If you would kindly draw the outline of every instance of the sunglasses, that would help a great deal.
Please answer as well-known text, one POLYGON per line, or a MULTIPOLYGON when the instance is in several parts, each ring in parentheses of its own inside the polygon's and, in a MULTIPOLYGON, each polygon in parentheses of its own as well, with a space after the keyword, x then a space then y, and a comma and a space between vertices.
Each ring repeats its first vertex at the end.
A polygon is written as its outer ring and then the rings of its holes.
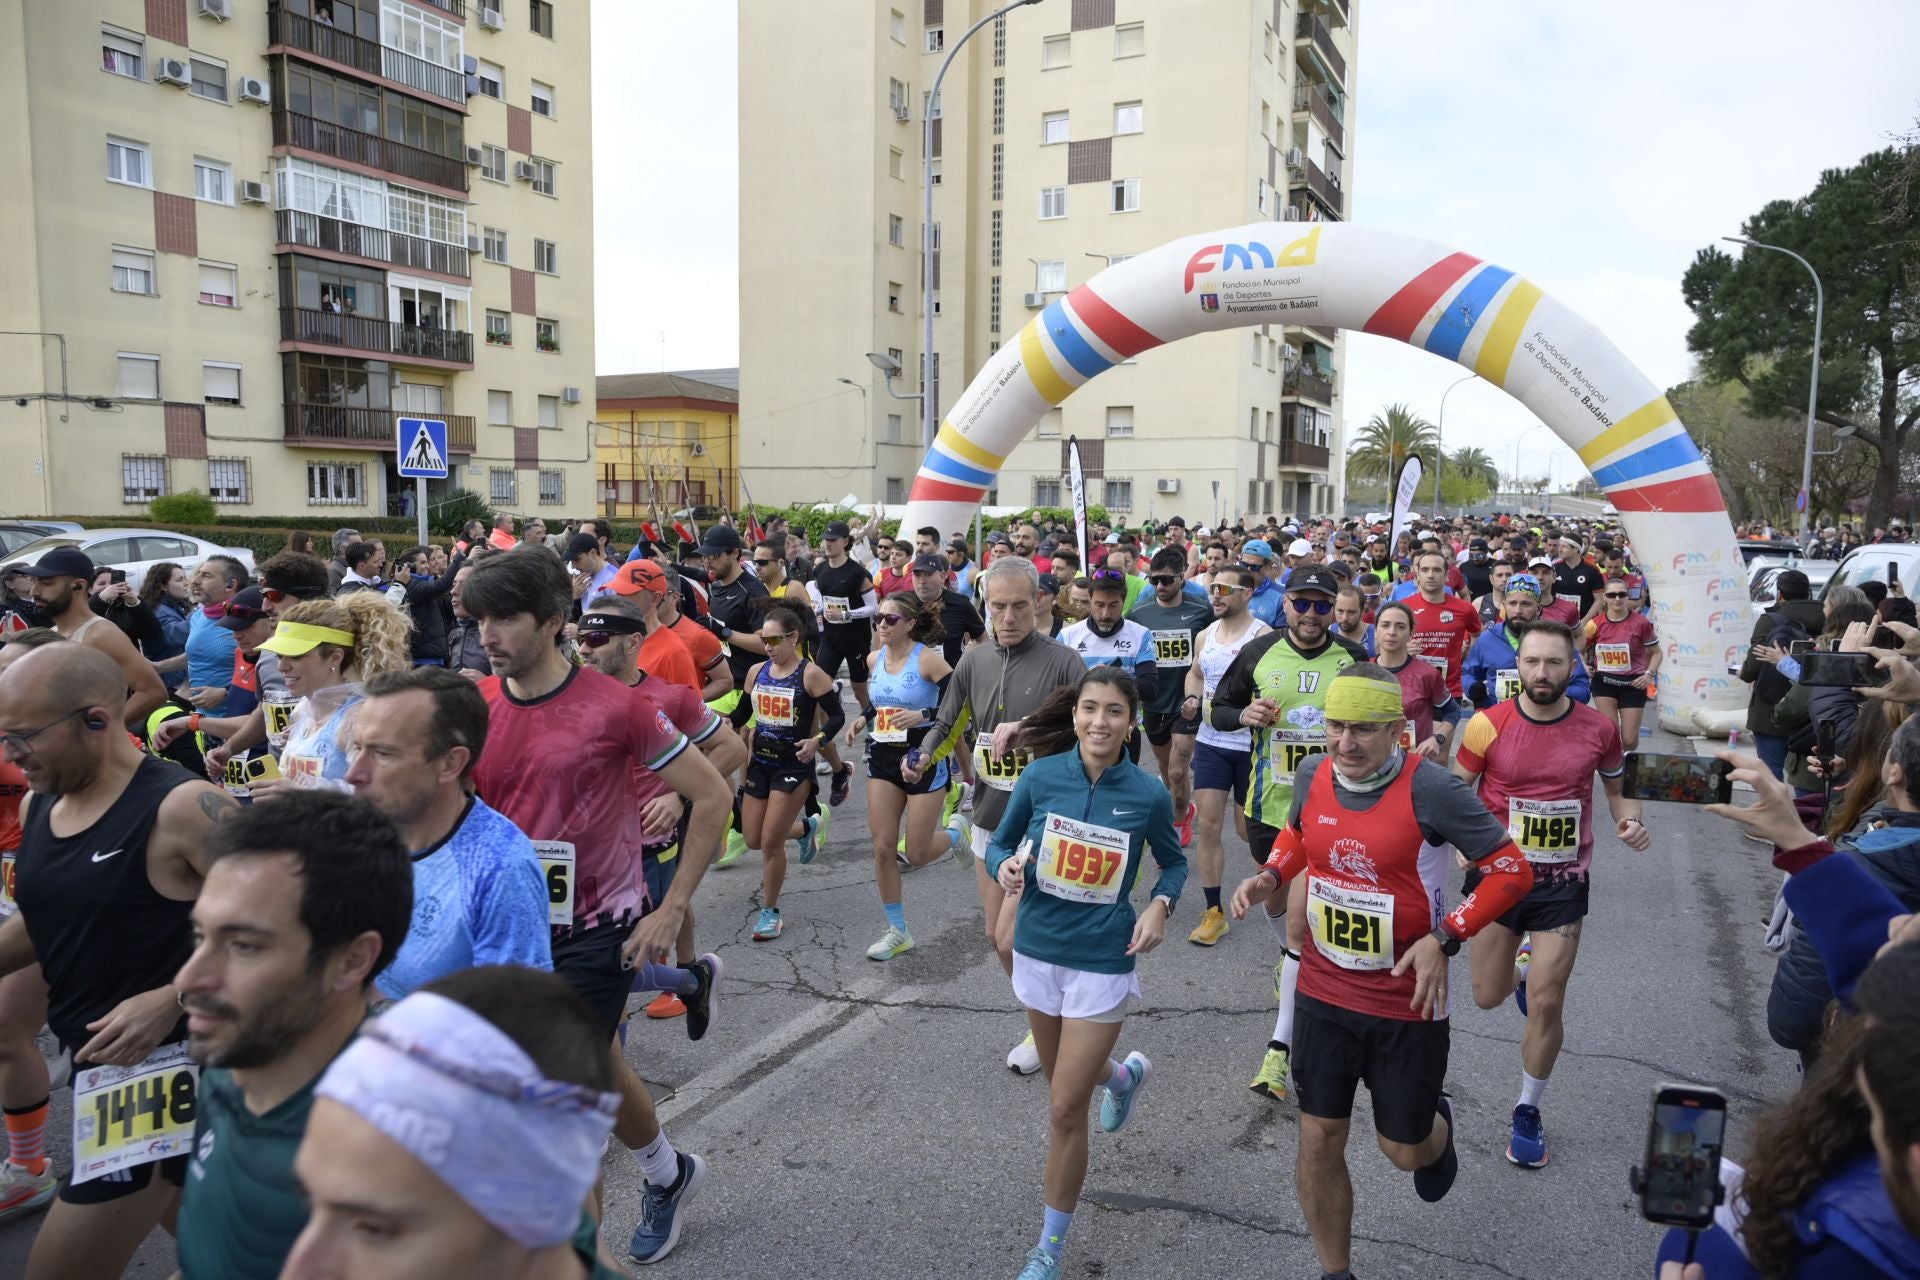
POLYGON ((322 593, 316 592, 293 592, 270 588, 262 588, 262 595, 265 602, 276 604, 289 600, 304 600, 317 598, 322 593))
POLYGON ((1091 582, 1125 582, 1126 575, 1123 570, 1111 568, 1099 568, 1094 570, 1088 575, 1091 582))
POLYGON ((255 620, 270 616, 265 611, 229 604, 224 611, 224 616, 228 617, 255 620))
POLYGON ((1157 586, 1167 586, 1177 584, 1182 580, 1178 577, 1171 575, 1153 575, 1148 579, 1151 584, 1157 586))
POLYGON ((1628 598, 1627 593, 1608 592, 1603 594, 1605 599, 1614 600, 1624 600, 1628 598))
POLYGON ((875 625, 883 625, 904 624, 907 620, 904 615, 896 613, 883 613, 875 614, 875 625))
POLYGON ((1266 570, 1266 564, 1263 562, 1250 562, 1242 560, 1236 562, 1238 567, 1258 574, 1264 574, 1266 570))
POLYGON ((1213 583, 1208 588, 1210 595, 1226 595, 1238 591, 1246 591, 1250 589, 1245 586, 1236 584, 1213 583))
POLYGON ((760 566, 769 565, 776 563, 775 559, 769 558, 763 558, 755 557, 753 563, 760 566))
POLYGON ((1289 596, 1288 601, 1289 605, 1298 613, 1310 613, 1318 615, 1327 615, 1333 610, 1333 601, 1324 599, 1314 600, 1289 596))
POLYGON ((606 646, 617 638, 616 633, 600 630, 579 632, 579 642, 588 649, 596 649, 606 646))
POLYGON ((761 633, 758 638, 769 648, 777 646, 786 642, 791 637, 781 633, 769 634, 761 633))

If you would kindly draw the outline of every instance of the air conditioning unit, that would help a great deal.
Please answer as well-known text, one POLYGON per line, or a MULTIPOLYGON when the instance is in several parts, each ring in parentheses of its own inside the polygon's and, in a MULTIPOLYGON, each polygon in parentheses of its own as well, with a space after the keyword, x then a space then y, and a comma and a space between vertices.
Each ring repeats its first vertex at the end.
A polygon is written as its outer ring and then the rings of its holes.
POLYGON ((1292 343, 1282 343, 1280 347, 1280 353, 1283 360, 1292 361, 1296 359, 1298 355, 1298 350, 1292 343))
POLYGON ((504 30, 504 16, 501 10, 490 8, 482 8, 479 13, 479 21, 482 27, 494 31, 504 30))
POLYGON ((270 105, 271 99, 270 85, 264 80, 252 77, 241 77, 239 84, 238 94, 240 101, 257 103, 264 106, 270 105))
POLYGON ((1292 222, 1300 220, 1300 211, 1298 207, 1293 205, 1288 205, 1283 212, 1283 220, 1292 222))
POLYGON ((156 60, 155 82, 187 87, 191 86, 191 71, 187 61, 178 59, 162 58, 156 60))
POLYGON ((1161 494, 1177 494, 1180 490, 1180 480, 1176 478, 1161 478, 1156 481, 1156 493, 1161 494))
POLYGON ((204 17, 223 22, 230 20, 232 16, 232 0, 199 0, 199 13, 204 17))
POLYGON ((562 399, 565 404, 581 404, 582 396, 581 389, 575 385, 563 389, 562 399))
POLYGON ((484 247, 483 237, 478 234, 469 234, 467 238, 467 247, 469 252, 476 253, 482 252, 484 247))
POLYGON ((692 457, 703 457, 706 453, 706 446, 704 442, 694 442, 689 445, 689 452, 692 457))
POLYGON ((1296 147, 1289 147, 1285 153, 1284 160, 1285 166, 1290 169, 1298 169, 1303 167, 1303 156, 1301 150, 1296 147))
POLYGON ((907 104, 903 102, 897 102, 893 104, 894 115, 896 120, 901 122, 905 122, 909 120, 909 108, 907 104))
POLYGON ((484 161, 483 149, 479 147, 467 147, 465 151, 466 164, 470 167, 480 167, 484 161))
POLYGON ((1046 296, 1044 292, 1035 291, 1023 294, 1023 304, 1030 309, 1036 309, 1046 306, 1046 296))
POLYGON ((537 176, 536 166, 531 161, 522 161, 515 164, 514 173, 516 179, 526 182, 533 182, 537 176))
POLYGON ((265 205, 271 202, 267 186, 264 182, 256 181, 240 181, 239 186, 239 198, 242 203, 257 204, 265 205))

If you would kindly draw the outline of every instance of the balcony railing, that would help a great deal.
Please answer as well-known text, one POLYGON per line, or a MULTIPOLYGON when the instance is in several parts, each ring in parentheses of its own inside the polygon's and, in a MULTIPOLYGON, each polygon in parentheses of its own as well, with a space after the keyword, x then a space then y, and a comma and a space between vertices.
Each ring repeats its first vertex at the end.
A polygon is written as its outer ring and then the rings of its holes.
POLYGON ((463 72, 441 66, 390 47, 382 46, 383 74, 389 79, 453 103, 464 104, 466 100, 466 78, 463 72))
POLYGON ((445 156, 348 128, 326 120, 285 110, 273 112, 273 137, 275 145, 296 147, 376 168, 388 173, 465 192, 469 189, 468 169, 462 158, 445 156))
POLYGON ((1294 108, 1296 112, 1307 111, 1328 135, 1335 145, 1344 151, 1344 127, 1327 95, 1318 89, 1303 84, 1296 87, 1294 98, 1294 108))
POLYGON ((342 347, 388 354, 403 362, 410 357, 471 364, 473 360, 473 334, 462 330, 423 326, 305 308, 281 307, 281 340, 290 342, 342 347))
POLYGON ((277 243, 312 247, 351 255, 393 265, 431 271, 460 278, 469 278, 469 252, 466 248, 295 210, 277 211, 277 243))
POLYGON ((1307 370, 1297 368, 1286 372, 1282 386, 1283 394, 1304 397, 1330 406, 1332 401, 1332 384, 1328 379, 1307 370))
POLYGON ((276 7, 269 9, 269 44, 302 50, 369 75, 380 76, 456 104, 466 103, 466 80, 463 74, 334 27, 276 7))
POLYGON ((1324 20, 1317 15, 1302 13, 1297 17, 1295 36, 1301 40, 1310 39, 1334 75, 1334 79, 1344 86, 1345 74, 1345 63, 1335 46, 1330 30, 1324 20))
POLYGON ((1303 158, 1302 168, 1296 171, 1290 185, 1296 189, 1304 186, 1336 216, 1344 216, 1344 207, 1341 191, 1312 160, 1303 158))
MULTIPOLYGON (((392 410, 329 405, 295 403, 285 405, 284 443, 317 447, 344 447, 391 451, 396 449, 398 412, 392 410)), ((441 414, 448 426, 448 447, 450 452, 473 453, 475 448, 475 419, 470 416, 441 414)))
POLYGON ((420 0, 420 2, 440 9, 456 17, 464 19, 465 11, 464 0, 420 0))
POLYGON ((1279 465, 1283 467, 1326 469, 1330 462, 1330 450, 1326 447, 1284 437, 1280 443, 1279 465))
POLYGON ((396 359, 403 362, 410 357, 439 360, 468 364, 473 363, 473 336, 469 331, 393 322, 391 350, 396 359))

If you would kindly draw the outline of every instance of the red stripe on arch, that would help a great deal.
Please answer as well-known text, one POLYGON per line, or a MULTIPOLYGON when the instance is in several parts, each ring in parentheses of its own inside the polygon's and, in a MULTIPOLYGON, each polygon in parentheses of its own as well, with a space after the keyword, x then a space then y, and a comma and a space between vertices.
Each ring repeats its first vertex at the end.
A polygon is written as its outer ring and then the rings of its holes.
POLYGON ((985 493, 985 487, 953 483, 921 476, 916 478, 909 494, 909 502, 920 501, 950 501, 975 502, 985 493))
POLYGON ((1105 344, 1124 358, 1129 358, 1143 351, 1163 344, 1163 340, 1144 330, 1092 291, 1088 285, 1082 285, 1069 293, 1066 302, 1089 330, 1105 344))
POLYGON ((1700 475, 1632 488, 1624 488, 1608 491, 1608 497, 1620 512, 1716 512, 1725 510, 1725 504, 1717 482, 1712 475, 1700 475))
POLYGON ((1364 331, 1408 342, 1422 319, 1451 286, 1482 261, 1468 254, 1456 252, 1423 271, 1382 304, 1364 325, 1364 331))

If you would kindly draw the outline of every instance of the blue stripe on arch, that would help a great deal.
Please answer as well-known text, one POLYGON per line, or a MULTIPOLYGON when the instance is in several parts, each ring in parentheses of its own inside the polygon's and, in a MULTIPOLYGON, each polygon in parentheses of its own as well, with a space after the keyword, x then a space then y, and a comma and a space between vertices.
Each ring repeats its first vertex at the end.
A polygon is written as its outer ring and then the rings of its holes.
POLYGON ((928 452, 923 463, 923 470, 976 485, 990 486, 994 479, 993 473, 975 468, 942 452, 937 448, 928 452))
POLYGON ((1651 475, 1701 461, 1701 455, 1691 438, 1682 432, 1594 472, 1594 479, 1604 489, 1638 480, 1651 475))
POLYGON ((1489 264, 1471 278, 1458 294, 1446 305, 1424 344, 1426 350, 1451 360, 1457 360, 1469 335, 1498 292, 1515 275, 1511 271, 1489 264))
POLYGON ((1088 342, 1067 312, 1061 299, 1055 299, 1043 310, 1041 327, 1070 365, 1084 378, 1091 378, 1111 367, 1112 363, 1103 356, 1088 342))

